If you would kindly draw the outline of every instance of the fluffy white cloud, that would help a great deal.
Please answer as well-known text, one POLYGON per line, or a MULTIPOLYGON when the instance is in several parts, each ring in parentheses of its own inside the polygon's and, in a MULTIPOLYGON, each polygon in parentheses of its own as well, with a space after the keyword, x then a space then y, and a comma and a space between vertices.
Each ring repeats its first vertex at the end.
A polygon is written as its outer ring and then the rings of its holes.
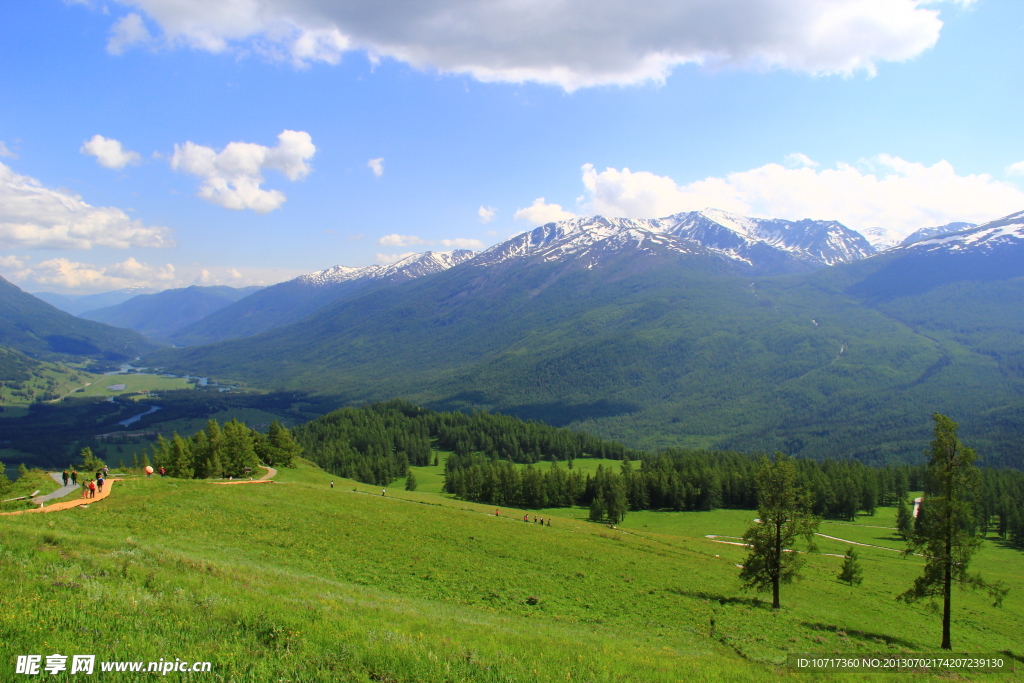
MULTIPOLYGON (((212 51, 254 51, 297 64, 317 62, 337 63, 345 50, 362 49, 374 59, 389 57, 423 69, 469 74, 482 81, 552 83, 569 90, 588 86, 664 80, 675 66, 687 63, 735 66, 760 69, 782 68, 818 74, 873 72, 878 62, 908 60, 936 44, 942 25, 937 10, 925 8, 920 0, 648 0, 640 4, 623 0, 427 0, 402 4, 398 11, 393 3, 338 2, 334 0, 235 0, 231 2, 183 2, 179 0, 119 0, 123 4, 145 13, 162 30, 165 43, 212 51)), ((149 36, 141 20, 120 18, 108 49, 115 51, 149 36)), ((971 0, 954 0, 964 6, 971 0)))
POLYGON ((123 210, 112 207, 94 207, 83 201, 81 197, 64 190, 46 188, 36 179, 18 174, 0 162, 0 248, 89 249, 93 247, 109 247, 116 248, 173 246, 168 228, 158 226, 146 226, 140 220, 130 218, 123 210))
POLYGON ((8 158, 17 159, 17 155, 9 149, 6 145, 4 141, 0 141, 0 157, 4 157, 8 158))
POLYGON ((207 266, 192 264, 176 267, 172 264, 154 265, 141 262, 132 257, 120 262, 106 265, 78 262, 63 258, 49 259, 33 264, 28 257, 18 256, 0 257, 0 270, 8 279, 34 291, 41 289, 70 293, 83 293, 107 291, 131 287, 141 287, 161 290, 196 285, 225 285, 237 287, 271 284, 293 278, 303 273, 293 269, 255 268, 239 268, 228 266, 207 266))
POLYGON ((381 177, 384 172, 384 158, 372 158, 367 163, 367 167, 370 168, 375 177, 381 177))
POLYGON ((79 151, 84 154, 96 157, 98 163, 107 168, 120 169, 130 164, 138 164, 141 160, 141 156, 136 152, 124 149, 120 141, 113 139, 109 139, 97 134, 83 144, 79 151))
POLYGON ((393 263, 403 259, 409 256, 415 255, 415 252, 406 252, 399 254, 391 254, 377 253, 375 256, 376 262, 384 264, 393 263))
POLYGON ((112 28, 107 45, 107 51, 111 54, 118 55, 122 54, 125 48, 137 44, 144 44, 152 42, 153 38, 144 24, 140 15, 136 13, 130 13, 117 21, 112 28))
POLYGON ((775 163, 721 177, 710 177, 680 186, 670 177, 610 168, 598 173, 590 164, 583 165, 583 181, 588 197, 584 207, 587 212, 626 217, 656 217, 712 207, 747 215, 795 220, 806 218, 837 220, 856 230, 879 226, 904 234, 919 228, 957 221, 982 222, 1024 209, 1024 193, 1009 183, 997 181, 987 174, 958 175, 950 163, 943 160, 928 166, 883 154, 855 165, 840 163, 834 169, 790 168, 775 163))
POLYGON ((253 143, 232 142, 219 152, 211 148, 186 142, 182 145, 176 145, 170 163, 174 170, 192 174, 204 179, 197 195, 210 202, 234 210, 252 209, 259 213, 266 213, 280 207, 287 198, 279 190, 264 190, 260 186, 264 181, 262 173, 265 169, 277 170, 293 181, 303 179, 312 170, 307 161, 314 156, 316 149, 308 132, 285 130, 278 137, 278 145, 273 148, 253 143))
POLYGON ((420 244, 425 244, 430 243, 416 236, 407 235, 391 234, 378 239, 377 244, 381 246, 410 246, 420 244))
POLYGON ((457 238, 453 239, 444 239, 440 240, 440 244, 449 249, 481 249, 484 247, 484 243, 480 240, 469 238, 457 238))
POLYGON ((563 210, 561 206, 557 204, 550 204, 546 203, 545 198, 541 197, 534 200, 533 204, 529 207, 518 209, 514 215, 514 220, 523 220, 535 225, 541 225, 550 222, 569 219, 577 216, 574 213, 563 210))
POLYGON ((480 206, 477 212, 480 219, 481 223, 485 223, 491 222, 495 218, 497 211, 495 208, 491 207, 480 206))
POLYGON ((1024 175, 1024 160, 1010 165, 1006 168, 1006 172, 1011 175, 1024 175))
POLYGON ((26 282, 34 285, 61 290, 94 291, 105 291, 134 286, 139 286, 163 289, 171 286, 175 279, 175 270, 172 265, 154 266, 142 263, 131 257, 124 261, 106 266, 101 266, 73 261, 63 258, 50 259, 33 265, 24 265, 13 273, 13 279, 18 282, 26 282))

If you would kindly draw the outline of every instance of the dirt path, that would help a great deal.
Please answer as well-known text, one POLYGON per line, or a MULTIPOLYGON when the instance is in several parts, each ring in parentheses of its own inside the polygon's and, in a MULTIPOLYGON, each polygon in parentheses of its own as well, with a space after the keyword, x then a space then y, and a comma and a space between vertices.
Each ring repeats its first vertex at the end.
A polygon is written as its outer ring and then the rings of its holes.
POLYGON ((56 503, 49 506, 11 512, 0 513, 0 515, 16 515, 30 513, 41 513, 59 511, 81 506, 86 506, 104 499, 109 496, 115 482, 121 479, 110 479, 105 482, 103 492, 97 491, 95 498, 81 498, 73 500, 56 503))
POLYGON ((257 484, 264 483, 276 483, 271 480, 277 475, 277 469, 270 467, 261 465, 260 467, 267 470, 267 473, 258 479, 242 480, 237 480, 222 482, 210 482, 217 485, 257 484))

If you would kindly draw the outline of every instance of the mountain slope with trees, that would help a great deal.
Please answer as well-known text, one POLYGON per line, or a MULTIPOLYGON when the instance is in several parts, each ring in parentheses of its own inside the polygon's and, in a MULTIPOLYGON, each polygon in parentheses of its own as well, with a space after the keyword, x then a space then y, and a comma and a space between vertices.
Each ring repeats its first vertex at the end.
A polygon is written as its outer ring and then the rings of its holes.
POLYGON ((121 303, 80 313, 78 317, 103 323, 116 327, 133 329, 153 340, 165 340, 180 329, 262 289, 258 287, 235 288, 226 286, 191 286, 186 288, 173 289, 151 294, 141 294, 121 303))
POLYGON ((986 464, 1023 464, 1016 444, 1024 434, 1024 359, 1016 343, 1024 329, 1021 241, 1005 237, 1013 220, 960 233, 966 248, 939 237, 848 264, 795 275, 764 277, 747 276, 735 262, 698 245, 683 254, 672 240, 590 241, 584 258, 550 259, 545 252, 483 266, 475 260, 440 273, 337 302, 300 322, 255 337, 199 348, 157 352, 150 360, 176 370, 242 379, 264 387, 312 390, 350 404, 402 396, 438 409, 489 409, 581 429, 643 448, 679 446, 800 454, 811 458, 856 457, 869 462, 918 461, 932 411, 957 416, 986 464))
POLYGON ((104 324, 75 317, 27 293, 0 277, 0 345, 7 346, 39 359, 53 359, 71 356, 77 356, 116 361, 131 359, 156 348, 155 344, 134 331, 115 328, 104 324))

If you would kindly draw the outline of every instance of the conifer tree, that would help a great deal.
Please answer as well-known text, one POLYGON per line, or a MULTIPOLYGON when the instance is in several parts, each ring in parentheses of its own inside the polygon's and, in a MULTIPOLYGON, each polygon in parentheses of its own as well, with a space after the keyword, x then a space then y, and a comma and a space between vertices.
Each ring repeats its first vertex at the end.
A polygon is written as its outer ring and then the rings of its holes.
POLYGON ((863 569, 860 564, 854 547, 850 546, 845 555, 845 559, 842 566, 838 579, 852 586, 861 584, 863 580, 863 569))
POLYGON ((281 425, 275 419, 269 426, 267 438, 273 460, 267 464, 277 467, 294 467, 293 460, 301 455, 302 449, 288 429, 281 425))
POLYGON ((0 495, 6 494, 12 487, 12 483, 6 475, 6 466, 0 461, 0 495))
POLYGON ((808 493, 798 485, 796 469, 793 461, 781 453, 776 453, 774 463, 763 457, 756 476, 759 520, 750 526, 743 537, 751 549, 740 574, 744 588, 759 591, 772 590, 774 610, 780 608, 780 586, 791 582, 798 574, 805 561, 793 546, 797 539, 804 538, 809 552, 815 551, 813 536, 821 520, 811 512, 811 501, 808 493))
POLYGON ((974 462, 976 456, 973 450, 964 446, 957 437, 958 424, 946 416, 937 413, 932 417, 935 423, 926 475, 924 498, 919 506, 917 522, 905 553, 910 554, 920 550, 926 559, 923 575, 917 578, 913 586, 898 597, 908 603, 924 599, 942 598, 942 649, 951 650, 952 587, 955 582, 962 588, 985 589, 999 606, 1007 591, 1001 583, 989 584, 979 574, 969 575, 968 569, 971 557, 981 545, 981 540, 973 532, 973 508, 970 497, 977 484, 979 474, 974 462))
POLYGON ((416 478, 414 474, 411 469, 407 471, 405 486, 406 491, 415 491, 417 487, 417 482, 416 478))
POLYGON ((908 541, 913 531, 913 517, 904 499, 900 498, 897 505, 896 520, 896 528, 901 537, 908 541))
POLYGON ((169 475, 173 477, 184 478, 192 478, 194 474, 194 470, 192 460, 192 454, 188 443, 176 433, 174 433, 170 446, 168 462, 166 468, 169 475))

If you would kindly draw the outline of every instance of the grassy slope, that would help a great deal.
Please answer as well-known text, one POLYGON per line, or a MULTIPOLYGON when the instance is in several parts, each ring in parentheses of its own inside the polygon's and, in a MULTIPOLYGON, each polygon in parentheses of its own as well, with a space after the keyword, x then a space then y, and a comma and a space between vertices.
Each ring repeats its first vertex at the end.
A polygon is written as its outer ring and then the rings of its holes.
MULTIPOLYGON (((853 590, 835 581, 839 558, 811 556, 804 581, 785 590, 778 614, 737 591, 742 549, 703 539, 706 533, 739 535, 750 512, 631 513, 622 529, 613 530, 573 518, 578 512, 550 511, 551 529, 486 514, 493 509, 426 493, 376 489, 345 481, 305 467, 281 472, 278 485, 216 486, 203 482, 153 479, 119 482, 110 498, 85 510, 4 518, 0 565, 8 583, 0 619, 0 647, 11 660, 16 653, 98 653, 102 658, 210 660, 226 680, 537 681, 769 680, 790 675, 776 664, 789 652, 892 652, 933 649, 938 637, 936 616, 891 600, 913 579, 921 561, 863 548, 865 586, 853 590), (717 620, 715 639, 706 634, 712 613, 717 620)), ((977 567, 1015 587, 1002 610, 992 609, 977 595, 957 596, 954 643, 968 652, 1019 651, 1019 627, 1023 620, 1021 554, 987 545, 977 567)), ((835 527, 871 538, 888 531, 835 527)), ((861 676, 844 674, 834 680, 858 680, 861 676)))

